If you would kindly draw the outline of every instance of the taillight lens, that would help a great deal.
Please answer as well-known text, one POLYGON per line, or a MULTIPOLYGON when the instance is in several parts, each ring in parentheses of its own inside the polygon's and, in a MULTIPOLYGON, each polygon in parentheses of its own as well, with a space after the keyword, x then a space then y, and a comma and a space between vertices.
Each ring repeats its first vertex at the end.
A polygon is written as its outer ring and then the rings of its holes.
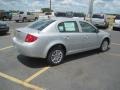
POLYGON ((30 34, 27 34, 26 39, 25 37, 25 42, 32 42, 36 41, 38 37, 35 36, 30 34))

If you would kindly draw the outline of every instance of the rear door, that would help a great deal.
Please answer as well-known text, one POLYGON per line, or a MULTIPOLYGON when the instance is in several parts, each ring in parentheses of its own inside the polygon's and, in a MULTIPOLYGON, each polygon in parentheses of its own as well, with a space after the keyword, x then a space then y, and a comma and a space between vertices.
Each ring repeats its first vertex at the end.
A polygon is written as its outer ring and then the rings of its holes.
POLYGON ((98 48, 99 44, 99 42, 97 30, 95 27, 90 24, 86 22, 81 21, 79 22, 82 29, 83 42, 83 46, 84 50, 88 50, 98 48))
POLYGON ((59 35, 61 35, 61 39, 63 40, 66 45, 67 50, 69 54, 76 53, 74 52, 79 52, 80 49, 82 49, 82 39, 80 37, 79 29, 76 21, 67 21, 60 23, 58 26, 58 28, 61 34, 59 35))

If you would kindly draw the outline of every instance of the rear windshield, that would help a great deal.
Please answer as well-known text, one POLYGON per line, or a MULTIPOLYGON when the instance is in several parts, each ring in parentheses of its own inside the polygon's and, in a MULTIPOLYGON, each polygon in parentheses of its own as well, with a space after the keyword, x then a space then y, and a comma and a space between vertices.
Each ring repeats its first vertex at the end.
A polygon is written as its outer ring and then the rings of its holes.
POLYGON ((104 19, 104 15, 93 15, 92 19, 93 18, 97 18, 104 19))
POLYGON ((116 19, 120 19, 120 16, 116 16, 116 19))
POLYGON ((42 30, 49 25, 55 21, 56 20, 40 20, 28 26, 29 28, 36 29, 41 31, 42 30))

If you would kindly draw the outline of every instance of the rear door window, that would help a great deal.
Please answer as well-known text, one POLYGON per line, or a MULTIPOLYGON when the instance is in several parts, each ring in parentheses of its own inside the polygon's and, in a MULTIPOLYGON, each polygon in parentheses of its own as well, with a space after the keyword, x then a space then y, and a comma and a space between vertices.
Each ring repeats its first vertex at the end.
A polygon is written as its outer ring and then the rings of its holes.
POLYGON ((77 21, 65 21, 67 22, 63 22, 58 25, 58 28, 60 32, 79 32, 78 26, 76 22, 77 21))

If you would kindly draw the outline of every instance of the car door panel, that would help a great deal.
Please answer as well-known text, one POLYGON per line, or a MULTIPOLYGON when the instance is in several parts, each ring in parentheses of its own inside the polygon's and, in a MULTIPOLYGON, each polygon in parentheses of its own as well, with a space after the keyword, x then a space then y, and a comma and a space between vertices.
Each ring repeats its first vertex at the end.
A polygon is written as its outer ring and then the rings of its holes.
POLYGON ((83 44, 84 48, 83 46, 84 50, 88 50, 97 48, 99 45, 98 39, 98 35, 95 33, 82 33, 84 34, 83 38, 84 36, 83 42, 84 40, 84 46, 83 44))
POLYGON ((63 38, 65 43, 66 43, 67 47, 67 50, 69 54, 75 53, 78 52, 83 48, 82 37, 79 32, 79 30, 77 22, 73 21, 66 21, 68 22, 61 23, 57 26, 60 26, 58 28, 61 33, 62 37, 63 38))
POLYGON ((95 27, 90 24, 89 23, 80 21, 80 25, 82 29, 82 33, 84 38, 83 40, 83 44, 84 48, 83 46, 84 50, 88 50, 97 48, 99 45, 98 35, 97 30, 95 27))
POLYGON ((69 54, 75 53, 79 52, 83 50, 83 37, 82 33, 81 35, 78 33, 65 33, 67 34, 62 34, 62 36, 64 40, 63 40, 67 47, 67 50, 69 54))

